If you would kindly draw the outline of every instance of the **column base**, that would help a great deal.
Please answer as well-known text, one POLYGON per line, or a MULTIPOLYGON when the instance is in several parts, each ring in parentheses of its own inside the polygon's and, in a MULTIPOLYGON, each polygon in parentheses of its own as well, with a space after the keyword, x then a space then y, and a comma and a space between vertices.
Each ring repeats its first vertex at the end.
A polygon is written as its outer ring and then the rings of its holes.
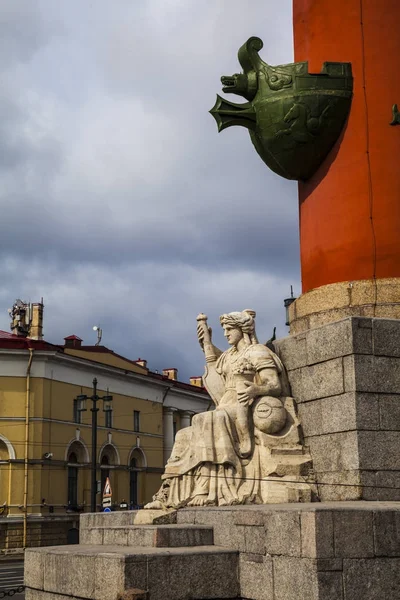
POLYGON ((353 316, 376 317, 394 319, 400 319, 400 278, 384 278, 378 279, 347 281, 327 285, 316 288, 305 293, 295 300, 289 308, 290 335, 294 335, 316 327, 340 320, 346 317, 353 316))

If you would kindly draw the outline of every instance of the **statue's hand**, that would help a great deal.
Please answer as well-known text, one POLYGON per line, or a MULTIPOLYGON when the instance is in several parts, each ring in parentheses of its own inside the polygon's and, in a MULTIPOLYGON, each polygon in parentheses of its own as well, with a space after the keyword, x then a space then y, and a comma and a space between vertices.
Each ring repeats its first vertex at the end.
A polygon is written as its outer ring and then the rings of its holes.
POLYGON ((251 402, 255 397, 260 395, 260 386, 256 384, 252 383, 248 381, 241 382, 240 390, 237 391, 238 399, 239 403, 244 403, 251 402))
POLYGON ((204 340, 207 333, 205 329, 206 327, 208 331, 208 336, 211 343, 212 335, 212 331, 211 327, 208 327, 202 323, 199 323, 197 327, 197 334, 200 345, 203 351, 204 351, 204 340))

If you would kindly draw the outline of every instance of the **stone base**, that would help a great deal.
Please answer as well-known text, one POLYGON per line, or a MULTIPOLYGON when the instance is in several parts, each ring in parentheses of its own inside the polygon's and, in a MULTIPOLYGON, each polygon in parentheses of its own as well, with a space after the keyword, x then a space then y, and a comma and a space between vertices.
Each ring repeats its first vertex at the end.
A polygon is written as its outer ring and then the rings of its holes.
POLYGON ((361 280, 340 282, 322 286, 309 291, 303 294, 290 305, 289 310, 290 333, 295 334, 351 316, 377 317, 392 319, 400 319, 400 278, 384 278, 380 279, 361 280))
POLYGON ((276 341, 276 349, 287 369, 293 395, 296 400, 304 435, 304 443, 310 450, 319 497, 324 501, 347 500, 400 500, 400 320, 356 317, 351 317, 276 341))
POLYGON ((376 600, 400 598, 400 503, 362 502, 295 504, 269 506, 225 507, 178 511, 178 523, 214 526, 214 544, 239 551, 239 576, 241 597, 254 600, 376 600))
POLYGON ((177 524, 134 525, 135 512, 92 515, 93 520, 86 518, 81 528, 84 545, 26 549, 25 567, 26 600, 165 600, 235 599, 262 600, 377 600, 400 598, 400 502, 359 502, 316 503, 190 508, 177 511, 177 524))

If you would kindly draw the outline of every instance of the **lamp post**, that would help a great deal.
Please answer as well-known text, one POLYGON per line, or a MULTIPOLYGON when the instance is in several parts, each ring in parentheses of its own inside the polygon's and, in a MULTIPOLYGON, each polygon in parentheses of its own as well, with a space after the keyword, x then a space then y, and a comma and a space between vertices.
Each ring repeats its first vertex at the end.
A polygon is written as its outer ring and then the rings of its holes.
POLYGON ((96 512, 97 477, 97 413, 99 409, 97 405, 98 400, 103 400, 103 411, 106 412, 112 408, 109 405, 113 399, 112 395, 99 396, 97 393, 97 379, 93 378, 93 392, 91 396, 88 396, 84 394, 78 395, 76 399, 80 404, 79 412, 82 412, 86 410, 85 404, 87 399, 92 401, 92 406, 90 410, 92 413, 92 453, 91 476, 91 512, 96 512))

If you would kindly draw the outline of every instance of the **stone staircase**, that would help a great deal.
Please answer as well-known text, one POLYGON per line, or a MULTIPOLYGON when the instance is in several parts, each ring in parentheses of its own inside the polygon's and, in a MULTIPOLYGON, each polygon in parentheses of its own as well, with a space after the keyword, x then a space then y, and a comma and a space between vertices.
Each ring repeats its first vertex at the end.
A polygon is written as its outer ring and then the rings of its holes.
POLYGON ((111 514, 102 513, 81 515, 80 545, 27 549, 25 557, 26 600, 63 600, 80 598, 90 600, 142 600, 206 600, 235 599, 239 597, 238 562, 238 552, 232 549, 215 546, 213 542, 213 528, 205 525, 176 524, 176 512, 166 514, 159 511, 129 511, 111 514), (143 519, 148 523, 141 523, 143 519))

